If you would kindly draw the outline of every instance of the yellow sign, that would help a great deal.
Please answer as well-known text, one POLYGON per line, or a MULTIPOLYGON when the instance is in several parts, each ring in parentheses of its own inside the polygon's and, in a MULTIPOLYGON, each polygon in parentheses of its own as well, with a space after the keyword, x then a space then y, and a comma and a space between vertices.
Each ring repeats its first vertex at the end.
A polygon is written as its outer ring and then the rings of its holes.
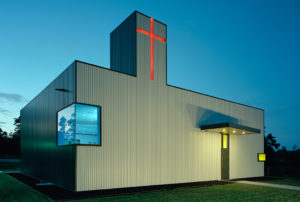
POLYGON ((262 153, 259 153, 258 156, 258 161, 261 162, 265 162, 266 160, 266 154, 262 153))

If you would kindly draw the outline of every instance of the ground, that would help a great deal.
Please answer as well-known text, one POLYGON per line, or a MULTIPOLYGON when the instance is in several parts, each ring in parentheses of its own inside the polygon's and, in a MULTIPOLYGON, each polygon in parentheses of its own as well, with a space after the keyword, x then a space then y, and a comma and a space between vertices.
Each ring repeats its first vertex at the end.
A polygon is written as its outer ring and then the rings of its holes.
MULTIPOLYGON (((264 187, 240 184, 229 184, 227 185, 220 185, 204 187, 192 188, 184 188, 172 190, 151 192, 135 194, 111 197, 99 198, 96 200, 111 201, 139 201, 143 200, 156 201, 300 201, 300 193, 297 191, 293 191, 264 187)), ((93 201, 96 199, 86 199, 85 201, 93 201)))
MULTIPOLYGON (((232 184, 201 187, 179 188, 171 190, 164 190, 133 194, 102 197, 80 200, 81 201, 300 201, 300 191, 295 191, 275 188, 233 183, 232 184)), ((51 201, 50 199, 3 172, 4 173, 0 173, 0 197, 1 201, 51 201)), ((296 179, 283 178, 279 180, 274 179, 275 183, 291 183, 295 185, 299 185, 299 181, 296 179)), ((266 180, 270 183, 273 180, 266 180)), ((0 170, 2 170, 0 164, 0 170)))
POLYGON ((49 201, 46 197, 40 194, 34 190, 20 182, 4 173, 0 173, 0 197, 1 201, 26 201, 30 202, 35 201, 49 201))
POLYGON ((267 177, 264 179, 257 180, 255 181, 262 182, 275 184, 288 185, 295 186, 299 186, 300 188, 300 176, 296 175, 295 176, 283 177, 269 177, 269 178, 267 177))

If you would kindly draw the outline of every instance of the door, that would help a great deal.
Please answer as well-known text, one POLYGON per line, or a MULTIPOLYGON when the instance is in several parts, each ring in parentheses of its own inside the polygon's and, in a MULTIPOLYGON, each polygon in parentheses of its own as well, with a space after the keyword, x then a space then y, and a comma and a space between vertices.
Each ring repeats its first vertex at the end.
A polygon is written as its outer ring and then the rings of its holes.
POLYGON ((221 180, 228 180, 229 178, 229 134, 221 134, 221 180))

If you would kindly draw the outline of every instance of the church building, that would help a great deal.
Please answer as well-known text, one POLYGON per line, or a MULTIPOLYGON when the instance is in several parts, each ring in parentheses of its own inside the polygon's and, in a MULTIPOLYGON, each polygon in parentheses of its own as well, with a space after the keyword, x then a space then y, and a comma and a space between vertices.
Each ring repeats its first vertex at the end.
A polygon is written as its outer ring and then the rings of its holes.
POLYGON ((77 192, 85 191, 163 185, 224 180, 264 176, 264 110, 177 87, 167 83, 167 28, 165 24, 143 14, 135 11, 110 34, 110 69, 76 60, 21 110, 21 173, 36 179, 50 182, 65 189, 77 192))

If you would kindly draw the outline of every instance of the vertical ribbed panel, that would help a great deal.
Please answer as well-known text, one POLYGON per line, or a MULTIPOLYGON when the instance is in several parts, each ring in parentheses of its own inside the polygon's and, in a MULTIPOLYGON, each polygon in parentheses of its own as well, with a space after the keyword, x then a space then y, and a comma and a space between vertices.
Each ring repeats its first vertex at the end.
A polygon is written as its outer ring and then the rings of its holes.
POLYGON ((166 39, 167 37, 167 29, 166 25, 154 20, 153 26, 154 28, 154 35, 157 35, 161 37, 166 39))
MULTIPOLYGON (((262 130, 261 134, 251 135, 230 136, 230 178, 237 178, 263 176, 263 163, 257 163, 257 153, 263 153, 264 146, 263 128, 263 111, 253 108, 174 87, 166 85, 166 43, 154 38, 154 81, 150 80, 151 49, 149 36, 136 31, 136 26, 150 32, 150 18, 135 11, 127 20, 111 33, 111 67, 114 71, 76 61, 25 107, 21 110, 21 146, 22 172, 33 177, 49 181, 67 189, 79 191, 179 183, 214 180, 220 180, 221 170, 221 134, 204 132, 200 130, 200 125, 228 122, 237 123, 262 130), (56 112, 75 101, 92 105, 101 106, 101 146, 56 146, 56 112), (55 91, 56 87, 69 90, 69 92, 55 91)), ((167 37, 166 25, 154 20, 154 34, 164 38, 167 37)))
MULTIPOLYGON (((78 79, 78 102, 101 106, 102 112, 102 146, 77 146, 77 191, 164 184, 213 180, 220 180, 220 156, 221 138, 219 133, 208 133, 200 131, 199 127, 201 123, 210 122, 235 121, 245 125, 263 130, 263 111, 203 95, 165 85, 163 86, 149 82, 145 82, 140 79, 79 62, 77 75, 78 79)), ((263 175, 263 167, 252 159, 257 157, 256 153, 263 151, 263 134, 258 135, 230 136, 230 177, 242 176, 246 177, 263 175), (248 150, 244 152, 236 151, 240 144, 242 150, 248 150), (240 158, 250 159, 246 165, 240 158), (235 157, 232 153, 240 153, 240 157, 235 157), (246 173, 242 170, 250 170, 246 173), (233 176, 232 172, 238 174, 233 176)))
MULTIPOLYGON (((137 75, 137 79, 141 82, 149 82, 149 85, 154 85, 165 86, 166 84, 167 47, 167 42, 164 42, 155 38, 153 39, 154 43, 153 47, 154 51, 153 59, 154 65, 153 64, 154 74, 154 80, 152 81, 150 80, 151 70, 151 55, 150 36, 144 34, 140 32, 137 32, 137 70, 138 74, 137 75)), ((150 18, 140 13, 136 13, 137 17, 137 27, 145 30, 150 32, 150 18)), ((166 25, 154 20, 153 26, 154 28, 153 30, 154 34, 165 39, 167 38, 166 25)))
MULTIPOLYGON (((203 95, 166 85, 166 42, 154 39, 154 81, 150 80, 151 65, 151 58, 150 37, 137 31, 136 36, 136 60, 137 78, 79 62, 77 66, 77 87, 78 102, 101 106, 102 114, 102 146, 77 146, 76 185, 76 191, 117 188, 202 181, 215 180, 220 180, 221 168, 221 138, 219 133, 205 133, 199 129, 201 125, 225 122, 238 123, 263 130, 263 111, 203 95)), ((252 160, 256 153, 263 151, 263 134, 245 137, 241 136, 230 138, 232 151, 230 149, 230 177, 243 176, 263 176, 263 167, 252 160), (239 144, 243 144, 249 140, 245 152, 240 155, 233 155, 237 150, 239 144), (239 165, 242 158, 251 158, 250 163, 239 165), (245 169, 245 165, 252 172, 244 172, 239 169, 245 169), (259 144, 254 145, 258 140, 259 144)), ((136 26, 150 32, 150 18, 142 14, 136 12, 136 26)), ((166 38, 166 25, 154 20, 154 34, 166 38)), ((124 36, 114 35, 112 40, 116 42, 124 36)))
POLYGON ((137 27, 138 27, 148 32, 150 32, 151 31, 150 26, 150 22, 149 17, 137 12, 136 11, 137 27))
POLYGON ((70 190, 75 190, 75 147, 69 146, 56 146, 56 112, 66 106, 74 102, 75 102, 75 63, 73 63, 60 75, 51 83, 37 96, 27 105, 21 110, 21 172, 25 174, 41 180, 45 180, 56 184, 70 190), (55 91, 56 88, 66 89, 70 92, 55 91))
POLYGON ((259 128, 261 130, 261 134, 249 135, 231 135, 230 140, 231 147, 230 148, 230 179, 240 178, 257 177, 264 176, 264 162, 258 162, 257 155, 259 153, 264 153, 264 129, 263 122, 264 112, 259 110, 249 110, 245 113, 241 113, 238 115, 246 117, 249 121, 246 123, 256 125, 256 128, 259 128))
POLYGON ((131 75, 136 76, 136 12, 135 12, 130 16, 110 34, 110 68, 116 71, 124 73, 131 75))

